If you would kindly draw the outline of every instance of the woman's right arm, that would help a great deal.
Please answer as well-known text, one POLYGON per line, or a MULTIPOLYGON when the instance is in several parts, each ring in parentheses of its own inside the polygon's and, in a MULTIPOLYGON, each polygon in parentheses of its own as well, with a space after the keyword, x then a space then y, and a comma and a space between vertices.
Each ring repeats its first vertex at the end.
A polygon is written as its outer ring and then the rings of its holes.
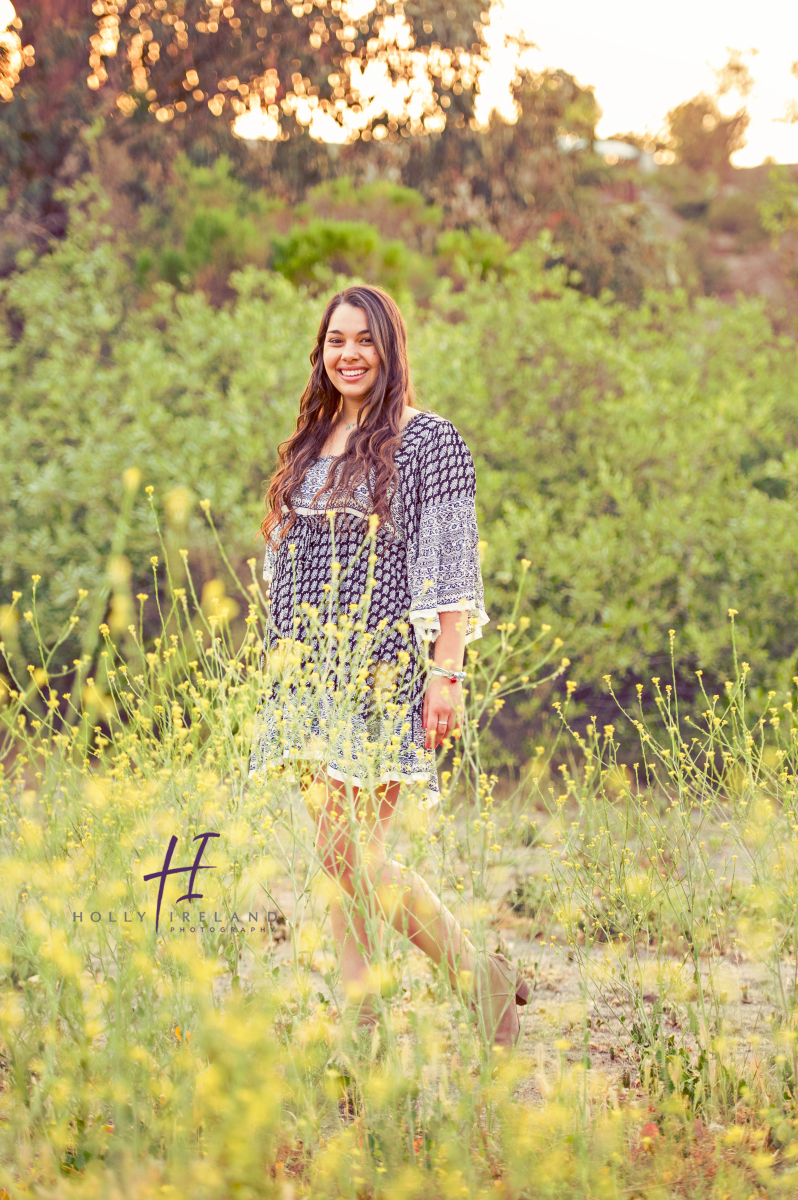
POLYGON ((267 602, 270 596, 271 584, 276 563, 284 518, 284 515, 271 531, 272 542, 266 542, 263 569, 263 577, 267 602))
POLYGON ((271 582, 273 575, 277 551, 268 543, 266 544, 263 568, 263 578, 265 586, 265 592, 267 601, 270 595, 271 582))

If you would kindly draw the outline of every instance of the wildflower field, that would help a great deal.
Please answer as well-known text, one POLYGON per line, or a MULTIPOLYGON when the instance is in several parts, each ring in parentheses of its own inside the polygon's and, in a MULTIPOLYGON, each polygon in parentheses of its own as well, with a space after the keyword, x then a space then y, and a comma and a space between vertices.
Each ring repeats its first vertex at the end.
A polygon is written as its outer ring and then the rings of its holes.
MULTIPOLYGON (((401 1197, 760 1198, 798 1195, 798 812, 796 808, 793 343, 752 303, 733 308, 660 295, 639 312, 574 294, 540 248, 516 259, 509 283, 479 281, 410 320, 422 402, 453 418, 474 448, 490 627, 467 651, 463 737, 440 750, 441 808, 423 810, 412 790, 402 797, 393 835, 393 860, 424 875, 482 948, 504 951, 534 985, 516 1054, 485 1051, 460 992, 386 924, 373 970, 383 1005, 377 1030, 363 1034, 347 1020, 328 916, 330 897, 297 783, 275 770, 249 779, 249 751, 257 715, 265 619, 256 543, 259 485, 290 422, 320 299, 262 271, 239 274, 239 299, 220 311, 165 286, 148 307, 134 303, 125 253, 78 211, 73 232, 52 254, 2 285, 2 361, 10 416, 3 428, 3 558, 0 857, 0 1197, 401 1197)), ((269 660, 267 681, 293 679, 304 649, 294 642, 269 660)), ((328 647, 358 632, 356 613, 319 625, 328 647)))
MULTIPOLYGON (((798 1186, 795 930, 798 926, 795 730, 792 704, 772 694, 764 707, 750 704, 747 662, 704 699, 701 714, 683 713, 667 676, 649 685, 659 721, 619 706, 615 724, 572 727, 567 659, 551 630, 518 617, 528 561, 523 562, 515 607, 486 652, 471 646, 463 738, 444 749, 442 809, 422 810, 408 793, 394 832, 394 860, 422 872, 459 914, 479 945, 507 952, 534 984, 518 1053, 486 1052, 462 999, 403 938, 385 930, 372 981, 382 996, 381 1022, 372 1034, 347 1024, 311 826, 293 785, 278 771, 248 781, 248 752, 260 687, 261 593, 256 577, 243 590, 248 612, 243 639, 233 638, 220 601, 205 616, 192 586, 177 587, 163 568, 163 545, 142 608, 157 606, 162 632, 148 649, 135 622, 124 659, 104 622, 94 674, 69 693, 47 653, 9 688, 4 716, 0 1029, 0 1180, 7 1196, 662 1196, 792 1196, 798 1186), (553 704, 561 727, 514 786, 485 770, 479 742, 508 698, 561 679, 565 698, 553 704), (620 757, 635 742, 631 768, 620 757)), ((271 680, 290 677, 302 649, 296 642, 272 658, 271 680)), ((332 643, 358 625, 345 617, 326 631, 332 643)))

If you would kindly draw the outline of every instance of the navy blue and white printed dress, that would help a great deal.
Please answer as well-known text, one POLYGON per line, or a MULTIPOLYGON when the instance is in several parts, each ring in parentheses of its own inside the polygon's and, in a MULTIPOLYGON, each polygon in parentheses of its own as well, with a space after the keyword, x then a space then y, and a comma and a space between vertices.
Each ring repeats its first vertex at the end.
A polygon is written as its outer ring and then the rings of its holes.
POLYGON ((421 412, 406 425, 394 459, 398 478, 388 521, 381 528, 370 514, 367 489, 361 482, 345 510, 330 513, 325 506, 332 456, 317 457, 292 500, 298 519, 274 549, 267 547, 263 575, 269 590, 267 631, 264 641, 264 693, 256 717, 249 776, 263 777, 292 759, 324 763, 330 777, 366 788, 396 780, 417 785, 422 806, 437 805, 440 796, 434 752, 426 750, 422 713, 429 645, 440 633, 439 611, 460 610, 466 614, 466 643, 477 639, 489 618, 485 612, 475 500, 475 470, 469 449, 451 422, 431 412, 421 412))

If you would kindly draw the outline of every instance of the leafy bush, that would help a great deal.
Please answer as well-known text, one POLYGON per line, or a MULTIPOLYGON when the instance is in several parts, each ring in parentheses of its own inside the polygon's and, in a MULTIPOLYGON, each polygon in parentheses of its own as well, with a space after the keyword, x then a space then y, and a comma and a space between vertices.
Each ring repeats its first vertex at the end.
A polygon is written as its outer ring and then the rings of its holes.
MULTIPOLYGON (((130 598, 146 586, 153 525, 141 498, 121 521, 123 502, 137 483, 155 486, 180 575, 179 549, 188 548, 204 579, 212 578, 218 561, 205 534, 199 500, 208 499, 221 516, 221 532, 237 561, 254 554, 261 481, 271 470, 276 442, 289 432, 296 402, 307 377, 307 354, 317 327, 319 307, 278 275, 241 273, 235 309, 217 311, 202 294, 180 295, 164 283, 156 285, 151 305, 140 311, 130 269, 120 247, 99 232, 94 211, 87 218, 74 206, 72 234, 51 255, 4 285, 0 373, 9 385, 2 434, 2 475, 7 498, 0 519, 7 550, 3 560, 3 590, 25 587, 33 573, 42 574, 42 626, 49 640, 80 586, 95 594, 130 598), (122 555, 132 567, 132 577, 113 582, 122 555)), ((77 637, 64 649, 70 662, 77 637)))
POLYGON ((794 231, 798 225, 798 184, 795 177, 795 171, 787 167, 777 167, 769 171, 768 188, 758 207, 759 216, 763 227, 775 241, 794 231))
POLYGON ((233 173, 231 161, 222 154, 209 166, 196 166, 183 154, 178 154, 172 164, 171 182, 164 192, 139 205, 139 223, 132 235, 138 251, 138 277, 143 282, 157 263, 159 278, 182 290, 200 284, 212 297, 223 293, 230 272, 247 264, 267 266, 270 250, 270 239, 275 231, 275 216, 281 212, 282 205, 261 193, 248 189, 233 173))
MULTIPOLYGON (((144 281, 157 262, 159 278, 182 290, 199 285, 216 304, 233 298, 227 284, 231 272, 247 265, 270 267, 295 283, 328 285, 334 275, 359 273, 370 281, 403 293, 410 291, 419 300, 426 300, 435 288, 436 271, 422 254, 435 255, 435 236, 441 223, 441 210, 427 203, 418 192, 383 181, 356 187, 346 176, 311 190, 306 201, 291 208, 263 192, 250 189, 233 174, 231 161, 222 155, 209 166, 196 166, 181 154, 174 162, 173 181, 163 198, 141 207, 141 221, 133 236, 139 246, 137 278, 144 281)), ((449 260, 443 255, 439 265, 445 271, 449 260)))
MULTIPOLYGON (((678 631, 676 671, 688 675, 707 662, 725 664, 727 609, 738 608, 741 653, 762 665, 756 683, 794 675, 797 559, 794 508, 798 471, 794 417, 794 342, 776 335, 757 300, 727 307, 714 300, 654 293, 638 311, 582 296, 566 286, 565 268, 543 269, 556 252, 546 239, 506 259, 503 281, 470 279, 457 295, 445 288, 426 311, 405 302, 419 402, 452 419, 465 435, 477 462, 487 604, 495 625, 508 610, 510 585, 525 557, 533 584, 527 613, 559 631, 589 695, 606 672, 630 681, 662 673, 661 648, 670 628, 678 631)), ((142 309, 124 250, 73 202, 71 234, 53 253, 3 284, 0 375, 5 380, 7 417, 0 432, 4 601, 40 574, 40 621, 49 641, 81 586, 97 600, 97 623, 109 612, 120 625, 150 576, 151 518, 136 483, 152 485, 178 578, 183 548, 202 579, 215 580, 221 564, 198 502, 208 499, 228 555, 237 567, 256 553, 263 480, 271 473, 277 444, 291 430, 323 299, 296 288, 278 274, 252 268, 231 275, 232 301, 217 311, 201 293, 185 295, 162 283, 142 309)), ((32 633, 25 622, 11 629, 21 663, 33 661, 32 633)), ((97 635, 75 633, 60 651, 64 663, 97 635)))
POLYGON ((530 559, 536 616, 559 627, 582 677, 595 681, 606 673, 639 679, 663 672, 659 649, 671 627, 678 632, 677 671, 688 673, 710 661, 730 667, 725 656, 727 609, 737 608, 744 624, 742 654, 770 659, 765 675, 794 674, 796 597, 791 581, 798 567, 798 543, 795 536, 796 436, 792 418, 795 346, 791 338, 776 338, 759 301, 741 301, 735 309, 706 298, 690 304, 683 294, 653 294, 639 311, 583 298, 564 286, 562 275, 540 272, 535 250, 509 260, 515 273, 492 287, 475 286, 447 301, 451 326, 430 319, 413 332, 423 398, 456 421, 477 459, 489 612, 501 613, 519 557, 530 559))
POLYGON ((376 228, 364 221, 341 221, 314 219, 304 225, 294 227, 287 237, 273 239, 272 269, 295 283, 330 282, 335 274, 359 275, 368 281, 401 293, 411 290, 419 298, 432 291, 434 277, 420 256, 409 249, 403 241, 396 239, 384 241, 376 228))
POLYGON ((741 247, 752 246, 766 237, 761 221, 758 205, 755 197, 739 192, 733 192, 715 197, 709 206, 707 213, 707 222, 710 229, 737 235, 740 240, 741 247))
POLYGON ((369 260, 374 254, 380 242, 379 232, 366 222, 315 220, 295 230, 285 239, 275 239, 272 267, 294 282, 306 282, 313 278, 315 270, 322 264, 328 264, 339 273, 352 273, 352 264, 369 260))
POLYGON ((475 229, 467 231, 461 229, 445 231, 439 237, 437 243, 437 252, 442 264, 452 270, 467 274, 476 269, 479 275, 483 278, 491 271, 500 271, 510 252, 509 244, 499 235, 488 230, 475 229))
POLYGON ((319 217, 329 220, 361 220, 376 226, 384 238, 400 238, 412 248, 429 252, 433 250, 435 237, 443 222, 443 213, 440 207, 427 202, 419 191, 383 179, 356 185, 352 179, 345 175, 317 186, 308 192, 305 202, 294 207, 295 217, 319 217))

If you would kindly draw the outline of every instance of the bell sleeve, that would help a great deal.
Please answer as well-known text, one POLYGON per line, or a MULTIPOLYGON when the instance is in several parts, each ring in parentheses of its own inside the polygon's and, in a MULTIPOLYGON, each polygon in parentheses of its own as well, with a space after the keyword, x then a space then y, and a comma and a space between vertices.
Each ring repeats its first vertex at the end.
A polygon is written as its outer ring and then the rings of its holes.
POLYGON ((484 591, 479 560, 479 538, 475 503, 476 477, 472 456, 462 437, 450 422, 441 420, 435 436, 429 439, 419 456, 415 519, 410 522, 408 542, 408 571, 411 602, 409 615, 420 647, 428 640, 435 640, 441 631, 439 616, 440 611, 462 611, 466 613, 466 644, 482 636, 481 627, 489 621, 484 605, 484 591))

